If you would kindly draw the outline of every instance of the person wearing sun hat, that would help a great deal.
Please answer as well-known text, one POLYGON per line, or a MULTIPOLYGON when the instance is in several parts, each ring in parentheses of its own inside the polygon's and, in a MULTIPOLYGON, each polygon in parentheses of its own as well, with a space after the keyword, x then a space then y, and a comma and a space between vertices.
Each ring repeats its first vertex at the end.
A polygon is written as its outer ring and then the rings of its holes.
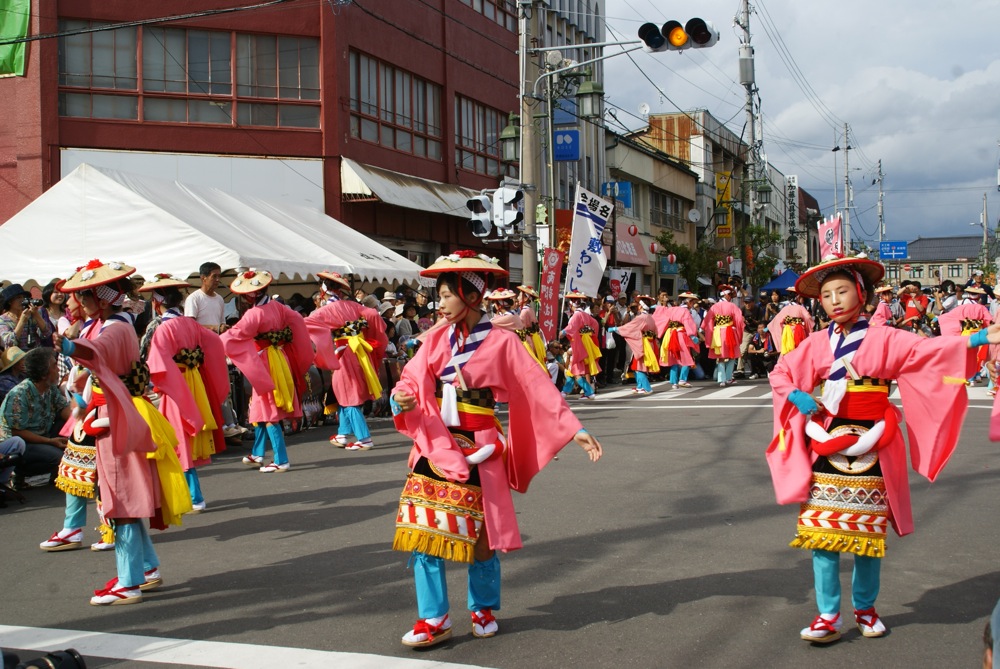
POLYGON ((148 384, 148 370, 140 357, 131 314, 122 311, 122 305, 132 286, 128 278, 136 269, 122 263, 91 260, 61 286, 60 290, 74 294, 89 318, 97 322, 74 341, 57 334, 54 340, 64 354, 91 371, 92 397, 86 412, 96 417, 87 428, 95 436, 99 514, 113 526, 118 575, 97 591, 90 602, 93 606, 141 603, 143 591, 153 590, 162 583, 158 558, 142 519, 149 518, 152 527, 163 529, 170 525, 180 525, 181 514, 191 511, 190 496, 174 449, 177 441, 172 428, 145 397, 148 384))
POLYGON ((795 302, 790 302, 780 309, 774 317, 767 323, 766 328, 779 355, 784 355, 792 351, 804 341, 814 329, 815 324, 811 314, 801 305, 795 302))
MULTIPOLYGON (((571 346, 571 359, 567 376, 572 376, 584 391, 581 399, 594 400, 596 392, 593 385, 593 378, 602 371, 598 360, 602 357, 597 339, 599 325, 596 319, 587 312, 589 297, 581 292, 569 291, 565 296, 573 313, 566 326, 560 334, 569 338, 571 346)), ((572 379, 567 378, 567 387, 572 379)))
POLYGON ((390 400, 396 428, 414 441, 409 460, 410 473, 401 497, 393 549, 412 553, 419 619, 401 640, 409 647, 427 647, 448 639, 452 632, 445 574, 445 559, 468 564, 468 601, 474 637, 495 636, 499 628, 493 612, 500 608, 500 564, 497 553, 519 549, 522 545, 510 489, 524 493, 533 477, 570 441, 576 441, 594 462, 601 457, 601 446, 581 425, 553 386, 546 372, 526 353, 518 336, 494 326, 483 310, 483 296, 491 278, 508 274, 492 259, 466 250, 441 257, 420 274, 437 280, 439 310, 447 325, 430 329, 413 359, 404 368, 390 400), (509 425, 505 432, 492 410, 496 402, 509 402, 509 425))
POLYGON ((547 342, 539 327, 535 306, 539 296, 534 287, 527 285, 518 285, 517 290, 517 305, 521 320, 528 332, 534 356, 544 367, 547 357, 547 342))
POLYGON ((300 395, 304 387, 305 377, 312 363, 313 351, 309 333, 302 316, 285 305, 270 298, 266 290, 273 280, 272 274, 263 270, 250 269, 237 274, 230 287, 247 308, 238 322, 221 336, 226 354, 252 385, 252 396, 247 419, 255 426, 255 437, 251 455, 243 457, 243 463, 264 473, 285 472, 290 468, 282 425, 283 419, 302 417, 300 395), (273 462, 266 463, 264 457, 269 439, 273 450, 273 462))
POLYGON ((889 326, 893 323, 893 318, 890 306, 893 296, 893 287, 885 284, 874 289, 874 292, 878 300, 876 307, 869 320, 870 325, 878 327, 889 326))
MULTIPOLYGON (((520 317, 520 312, 514 310, 514 302, 518 294, 508 288, 501 288, 491 292, 486 299, 492 304, 493 315, 491 320, 494 326, 508 330, 517 334, 528 354, 535 360, 535 350, 529 330, 520 317)), ((544 364, 540 363, 543 368, 544 364)))
POLYGON ((800 504, 797 533, 790 546, 811 550, 818 615, 799 635, 813 644, 833 642, 841 636, 839 561, 840 553, 854 553, 852 599, 855 623, 864 637, 881 637, 887 630, 875 609, 888 526, 902 536, 914 531, 908 479, 907 450, 899 424, 900 412, 889 400, 892 382, 898 383, 913 469, 933 482, 955 450, 968 402, 964 381, 975 367, 975 347, 1000 342, 1000 326, 994 325, 969 337, 943 336, 931 339, 893 328, 873 326, 861 315, 874 287, 884 274, 884 266, 864 256, 829 258, 801 275, 795 285, 799 294, 818 299, 832 321, 829 327, 812 334, 792 352, 781 357, 770 377, 774 406, 774 437, 766 453, 777 502, 800 504), (819 403, 810 394, 821 383, 823 392, 819 403))
POLYGON ((707 310, 702 324, 709 358, 717 360, 715 376, 720 387, 733 384, 733 377, 736 361, 740 356, 740 347, 743 339, 744 321, 741 309, 732 303, 734 288, 727 284, 720 284, 718 288, 720 299, 707 310))
MULTIPOLYGON (((700 349, 698 341, 698 330, 687 305, 658 307, 652 314, 656 327, 656 333, 663 340, 658 352, 660 364, 669 368, 669 379, 672 389, 676 390, 680 387, 691 387, 688 378, 690 370, 695 364, 694 356, 700 349)), ((678 300, 697 300, 697 296, 687 291, 678 294, 678 300)))
POLYGON ((207 508, 196 468, 210 463, 212 455, 226 450, 221 407, 229 392, 229 378, 225 352, 219 335, 183 314, 184 293, 189 286, 187 281, 165 274, 157 274, 138 289, 142 293, 149 293, 155 316, 139 349, 147 351, 146 357, 151 379, 161 396, 159 410, 173 427, 178 439, 177 453, 190 491, 193 512, 200 513, 207 508))
POLYGON ((349 299, 341 299, 337 294, 338 290, 349 294, 350 284, 337 273, 319 272, 321 287, 326 296, 326 303, 306 317, 305 323, 315 349, 315 364, 320 368, 332 371, 331 387, 337 401, 339 418, 337 434, 330 438, 330 444, 353 451, 372 449, 371 434, 362 410, 364 402, 381 398, 384 391, 377 375, 388 346, 385 322, 376 310, 349 299))
POLYGON ((607 330, 612 333, 617 332, 625 341, 632 351, 633 355, 631 369, 635 372, 636 386, 632 393, 639 394, 649 394, 653 392, 649 379, 649 374, 657 374, 660 370, 659 357, 659 343, 657 339, 657 324, 649 310, 654 300, 650 295, 638 295, 637 300, 639 307, 639 313, 628 322, 620 327, 611 327, 607 330))

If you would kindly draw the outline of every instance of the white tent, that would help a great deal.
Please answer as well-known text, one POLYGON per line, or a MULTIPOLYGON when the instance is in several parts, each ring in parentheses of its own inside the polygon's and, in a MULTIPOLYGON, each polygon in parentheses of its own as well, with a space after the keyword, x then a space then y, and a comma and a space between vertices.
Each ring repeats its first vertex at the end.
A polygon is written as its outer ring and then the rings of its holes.
POLYGON ((217 189, 149 178, 83 164, 0 227, 0 278, 21 283, 32 279, 42 285, 57 277, 65 278, 90 259, 118 260, 135 266, 141 276, 164 272, 185 278, 196 273, 203 262, 216 262, 225 270, 249 266, 292 278, 305 277, 323 269, 353 275, 364 281, 416 282, 421 267, 319 210, 244 196, 237 197, 217 189))

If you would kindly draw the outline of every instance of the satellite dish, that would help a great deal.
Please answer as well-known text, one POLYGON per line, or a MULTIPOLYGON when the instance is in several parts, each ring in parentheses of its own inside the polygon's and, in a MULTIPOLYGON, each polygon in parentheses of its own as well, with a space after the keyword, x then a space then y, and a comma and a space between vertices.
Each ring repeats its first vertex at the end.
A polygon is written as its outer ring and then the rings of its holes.
POLYGON ((700 221, 701 217, 701 212, 697 209, 691 209, 688 213, 687 217, 689 221, 696 224, 700 221))
POLYGON ((559 67, 563 59, 561 51, 557 50, 546 52, 545 60, 548 65, 552 67, 559 67))
MULTIPOLYGON (((644 117, 648 116, 650 109, 650 105, 644 102, 640 104, 638 109, 640 114, 644 117)), ((997 187, 1000 189, 1000 186, 997 187)))

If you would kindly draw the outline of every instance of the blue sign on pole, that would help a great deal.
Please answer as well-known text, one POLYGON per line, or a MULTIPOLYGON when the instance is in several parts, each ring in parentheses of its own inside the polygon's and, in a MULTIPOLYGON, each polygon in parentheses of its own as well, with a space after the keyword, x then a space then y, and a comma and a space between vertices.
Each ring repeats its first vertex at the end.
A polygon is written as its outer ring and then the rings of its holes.
POLYGON ((669 263, 666 257, 661 256, 659 266, 659 274, 673 275, 678 274, 679 268, 677 263, 669 263))
POLYGON ((555 161, 576 161, 580 160, 580 133, 579 129, 561 129, 553 132, 553 152, 555 161))
POLYGON ((578 120, 577 111, 577 104, 575 98, 560 98, 554 102, 552 113, 553 117, 553 124, 557 126, 566 125, 576 125, 578 120))
POLYGON ((896 260, 900 260, 908 258, 907 241, 881 241, 879 244, 879 253, 880 259, 884 261, 888 260, 892 261, 896 260))
POLYGON ((603 182, 601 186, 601 195, 607 198, 614 197, 621 202, 623 207, 631 209, 632 205, 632 186, 631 182, 621 181, 615 181, 611 182, 603 182))

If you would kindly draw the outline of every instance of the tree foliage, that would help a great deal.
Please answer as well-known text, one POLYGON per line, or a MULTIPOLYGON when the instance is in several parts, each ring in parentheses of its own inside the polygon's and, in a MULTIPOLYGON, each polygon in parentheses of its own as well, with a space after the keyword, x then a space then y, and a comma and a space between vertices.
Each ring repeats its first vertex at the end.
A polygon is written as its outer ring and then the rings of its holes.
POLYGON ((784 239, 778 232, 769 232, 765 227, 758 225, 748 225, 743 233, 743 240, 745 247, 747 261, 744 280, 755 289, 769 282, 779 259, 764 251, 771 247, 781 245, 784 239))
POLYGON ((679 275, 685 279, 689 290, 697 292, 699 276, 712 277, 717 271, 717 262, 725 257, 724 252, 711 246, 703 239, 701 243, 693 249, 676 241, 671 231, 662 231, 657 240, 661 248, 660 255, 673 253, 677 257, 678 271, 679 275))

